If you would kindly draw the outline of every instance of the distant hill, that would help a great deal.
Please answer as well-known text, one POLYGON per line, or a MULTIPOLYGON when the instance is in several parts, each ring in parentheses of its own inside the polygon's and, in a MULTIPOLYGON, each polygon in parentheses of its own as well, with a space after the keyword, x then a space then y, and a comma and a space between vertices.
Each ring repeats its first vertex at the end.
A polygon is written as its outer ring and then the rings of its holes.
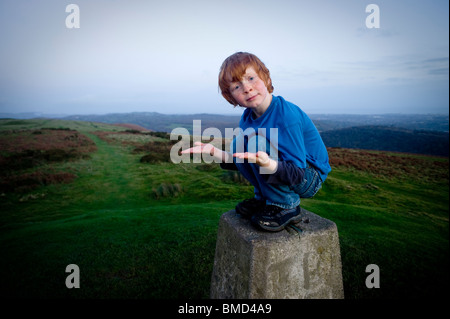
POLYGON ((449 156, 449 134, 444 132, 427 131, 417 130, 410 130, 392 127, 378 126, 361 126, 328 131, 321 133, 322 139, 327 147, 335 147, 374 150, 402 152, 442 156, 449 156))
POLYGON ((113 125, 126 128, 130 130, 141 131, 152 131, 148 129, 141 126, 135 124, 123 123, 114 123, 113 125))
POLYGON ((226 128, 235 128, 239 126, 240 116, 209 114, 172 115, 164 114, 153 112, 134 112, 132 113, 117 113, 102 115, 76 115, 65 117, 64 119, 69 120, 86 121, 101 122, 110 124, 123 123, 131 123, 142 127, 149 130, 164 132, 171 132, 174 128, 179 127, 186 128, 191 134, 193 127, 193 120, 201 120, 201 127, 202 131, 209 127, 214 127, 219 129, 224 134, 226 128))
MULTIPOLYGON (((188 129, 192 129, 192 119, 202 120, 202 127, 217 127, 222 131, 224 127, 237 128, 240 119, 240 115, 196 114, 180 114, 176 115, 153 112, 116 113, 100 115, 75 115, 65 116, 53 114, 33 113, 4 113, 0 112, 0 118, 22 119, 41 118, 55 118, 71 120, 76 120, 100 122, 111 124, 118 123, 129 123, 139 125, 150 130, 169 132, 175 127, 184 127, 188 129)), ((449 132, 449 115, 443 114, 370 114, 366 115, 350 114, 308 114, 313 121, 320 132, 358 126, 390 126, 414 130, 419 130, 449 132)))
POLYGON ((389 126, 413 130, 421 130, 432 131, 449 132, 449 116, 441 114, 386 114, 366 115, 344 114, 311 114, 310 117, 320 132, 350 127, 361 126, 389 126))

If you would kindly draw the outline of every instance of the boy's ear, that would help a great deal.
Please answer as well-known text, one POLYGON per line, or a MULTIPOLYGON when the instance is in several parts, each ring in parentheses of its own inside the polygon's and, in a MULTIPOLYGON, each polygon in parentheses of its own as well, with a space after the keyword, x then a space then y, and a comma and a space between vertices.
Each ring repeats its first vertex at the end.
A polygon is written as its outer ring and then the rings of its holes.
POLYGON ((262 76, 261 77, 263 80, 269 93, 272 93, 274 89, 273 86, 272 81, 270 75, 265 74, 262 76))
POLYGON ((267 89, 269 93, 273 93, 274 87, 273 87, 271 79, 269 77, 267 85, 267 89))

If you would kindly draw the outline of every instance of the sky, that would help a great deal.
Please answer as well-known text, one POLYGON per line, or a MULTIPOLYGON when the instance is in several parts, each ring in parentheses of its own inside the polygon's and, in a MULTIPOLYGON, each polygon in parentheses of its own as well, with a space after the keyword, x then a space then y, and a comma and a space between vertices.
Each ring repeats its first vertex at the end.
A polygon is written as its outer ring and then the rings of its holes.
POLYGON ((245 51, 257 55, 270 70, 275 94, 281 96, 312 114, 322 114, 449 113, 449 0, 235 0, 219 1, 185 0, 67 0, 0 0, 0 113, 38 112, 45 114, 96 114, 138 112, 156 112, 168 114, 187 114, 206 113, 240 115, 244 109, 230 105, 221 95, 218 88, 218 72, 223 61, 234 52, 245 51), (75 11, 65 9, 71 3, 79 7, 79 28, 72 28, 75 11), (379 10, 365 10, 371 4, 375 4, 379 10))

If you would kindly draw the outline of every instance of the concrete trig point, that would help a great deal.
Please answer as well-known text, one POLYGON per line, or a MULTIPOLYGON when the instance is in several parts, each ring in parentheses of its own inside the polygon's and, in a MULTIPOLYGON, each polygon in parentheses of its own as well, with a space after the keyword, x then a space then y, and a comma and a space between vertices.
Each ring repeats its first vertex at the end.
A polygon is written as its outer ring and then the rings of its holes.
POLYGON ((335 223, 310 212, 302 209, 302 221, 279 232, 271 232, 259 231, 252 226, 249 221, 242 218, 233 210, 224 213, 220 219, 217 238, 214 266, 212 275, 210 296, 214 299, 286 299, 290 298, 301 299, 318 299, 327 298, 340 299, 344 298, 341 261, 339 240, 337 228, 335 223))

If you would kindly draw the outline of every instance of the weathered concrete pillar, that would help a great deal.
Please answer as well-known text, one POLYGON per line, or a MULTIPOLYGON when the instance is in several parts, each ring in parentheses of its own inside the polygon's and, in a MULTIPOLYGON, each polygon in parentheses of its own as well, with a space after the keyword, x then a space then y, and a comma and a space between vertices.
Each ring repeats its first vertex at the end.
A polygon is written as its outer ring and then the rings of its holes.
POLYGON ((331 298, 340 299, 344 298, 340 249, 337 227, 333 222, 310 212, 302 209, 302 221, 279 232, 271 232, 259 231, 252 226, 249 221, 242 218, 233 210, 223 214, 219 223, 213 272, 212 275, 210 296, 214 299, 276 299, 283 298, 308 299, 331 298))

